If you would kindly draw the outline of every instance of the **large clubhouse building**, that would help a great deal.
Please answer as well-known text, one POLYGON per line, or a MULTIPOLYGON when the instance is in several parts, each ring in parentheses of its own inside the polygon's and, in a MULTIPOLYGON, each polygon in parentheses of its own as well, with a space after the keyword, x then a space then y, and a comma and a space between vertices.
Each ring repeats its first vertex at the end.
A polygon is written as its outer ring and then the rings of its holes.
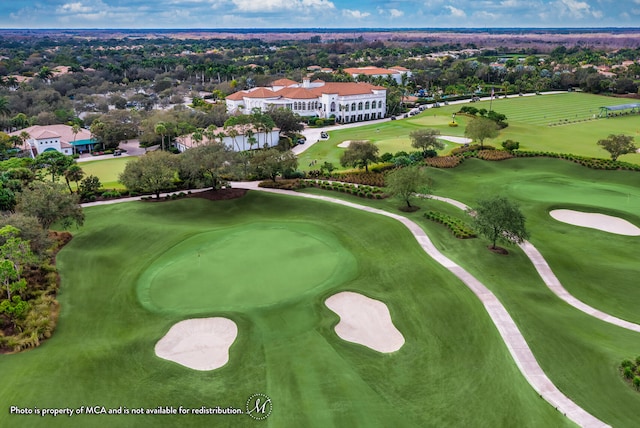
POLYGON ((383 118, 386 112, 386 88, 367 83, 310 81, 305 79, 300 83, 287 79, 282 79, 272 82, 271 87, 258 87, 237 92, 226 97, 227 111, 231 114, 241 111, 250 112, 254 107, 266 111, 271 108, 287 108, 303 117, 316 117, 325 119, 335 117, 336 121, 340 123, 357 122, 383 118))

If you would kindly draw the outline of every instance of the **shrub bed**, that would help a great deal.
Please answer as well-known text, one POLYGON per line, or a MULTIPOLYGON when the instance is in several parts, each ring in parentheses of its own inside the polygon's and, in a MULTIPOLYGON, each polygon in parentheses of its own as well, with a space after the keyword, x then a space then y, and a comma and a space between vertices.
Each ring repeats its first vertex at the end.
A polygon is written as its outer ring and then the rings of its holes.
POLYGON ((384 180, 384 174, 370 171, 371 172, 350 172, 334 173, 332 176, 338 181, 351 183, 382 187, 385 185, 384 180))
POLYGON ((620 372, 624 379, 629 385, 633 386, 636 391, 640 391, 640 355, 634 361, 628 360, 623 360, 619 368, 620 372))
MULTIPOLYGON (((302 184, 303 180, 297 179, 281 179, 283 180, 278 180, 274 182, 273 180, 267 180, 260 182, 258 186, 264 188, 271 188, 287 190, 295 190, 306 187, 302 184)), ((308 179, 303 181, 309 181, 308 179)))
POLYGON ((476 152, 475 157, 485 160, 491 161, 495 161, 513 158, 513 154, 508 151, 500 150, 480 150, 476 152))
POLYGON ((345 193, 360 197, 372 199, 382 199, 387 197, 380 187, 360 184, 346 183, 333 181, 319 180, 303 180, 300 187, 313 187, 345 193))
POLYGON ((425 163, 429 166, 437 168, 453 168, 459 165, 465 159, 461 156, 447 156, 441 157, 429 158, 425 159, 425 163))
POLYGON ((563 159, 574 162, 593 169, 614 170, 625 170, 640 171, 640 165, 637 165, 620 161, 614 161, 610 159, 593 158, 584 156, 570 154, 538 151, 517 151, 513 153, 516 157, 547 157, 563 159))
POLYGON ((424 217, 430 220, 441 224, 448 228, 456 238, 463 239, 474 238, 477 236, 474 230, 463 221, 443 213, 431 210, 425 213, 424 217))

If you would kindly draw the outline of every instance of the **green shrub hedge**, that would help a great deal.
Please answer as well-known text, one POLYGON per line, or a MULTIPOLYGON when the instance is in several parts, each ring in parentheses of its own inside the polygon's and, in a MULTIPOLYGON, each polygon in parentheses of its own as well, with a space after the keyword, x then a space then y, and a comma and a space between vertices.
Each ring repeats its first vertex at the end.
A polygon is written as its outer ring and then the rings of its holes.
POLYGON ((463 239, 474 238, 477 236, 474 230, 463 221, 440 212, 430 210, 424 214, 424 217, 430 220, 441 224, 448 228, 456 238, 463 239))

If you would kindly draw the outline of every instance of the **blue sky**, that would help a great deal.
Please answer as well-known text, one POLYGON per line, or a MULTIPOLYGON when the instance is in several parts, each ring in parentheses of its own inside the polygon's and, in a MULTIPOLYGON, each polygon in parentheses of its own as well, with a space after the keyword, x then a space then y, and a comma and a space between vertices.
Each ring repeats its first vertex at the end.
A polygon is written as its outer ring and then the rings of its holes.
POLYGON ((0 28, 302 28, 315 27, 342 28, 365 27, 602 27, 640 27, 640 0, 386 0, 131 0, 0 0, 0 28))

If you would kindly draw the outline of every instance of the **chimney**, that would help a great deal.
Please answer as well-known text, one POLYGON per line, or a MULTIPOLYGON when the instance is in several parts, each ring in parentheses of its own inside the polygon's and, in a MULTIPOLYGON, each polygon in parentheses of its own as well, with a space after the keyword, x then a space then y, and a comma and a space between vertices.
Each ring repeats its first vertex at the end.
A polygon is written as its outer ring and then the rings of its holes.
POLYGON ((310 79, 306 77, 304 79, 303 77, 303 82, 302 87, 305 88, 310 88, 310 79))

